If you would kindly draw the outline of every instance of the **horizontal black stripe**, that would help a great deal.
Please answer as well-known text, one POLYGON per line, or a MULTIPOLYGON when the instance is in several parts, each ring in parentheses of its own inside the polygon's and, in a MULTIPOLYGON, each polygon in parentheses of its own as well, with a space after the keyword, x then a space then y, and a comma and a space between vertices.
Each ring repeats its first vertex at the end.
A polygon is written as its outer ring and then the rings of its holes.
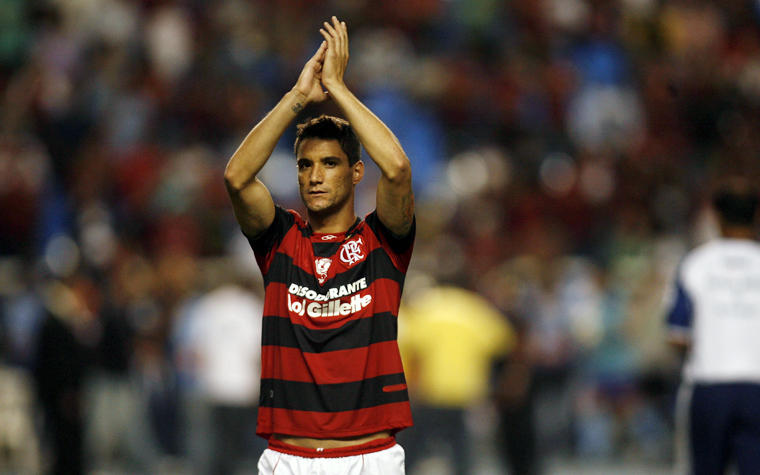
MULTIPOLYGON (((289 285, 293 283, 316 290, 321 288, 326 289, 352 283, 363 277, 367 277, 367 285, 371 285, 374 280, 385 278, 403 285, 405 275, 395 267, 390 257, 382 248, 377 248, 369 253, 364 261, 326 281, 324 284, 320 285, 316 277, 309 272, 294 264, 292 257, 280 252, 276 253, 265 277, 265 284, 278 283, 289 285)), ((312 262, 304 264, 313 266, 312 262)))
POLYGON ((292 348, 299 348, 306 353, 319 353, 367 347, 371 344, 395 340, 397 336, 397 318, 390 312, 377 313, 372 317, 353 320, 347 322, 339 328, 331 329, 315 330, 299 324, 293 324, 290 319, 276 316, 264 316, 263 321, 263 333, 262 344, 266 346, 276 346, 292 348))
POLYGON ((328 413, 349 411, 369 408, 391 403, 404 402, 409 400, 407 389, 386 392, 382 388, 406 383, 403 372, 347 383, 318 385, 313 383, 288 381, 273 379, 262 379, 260 403, 261 407, 328 413))

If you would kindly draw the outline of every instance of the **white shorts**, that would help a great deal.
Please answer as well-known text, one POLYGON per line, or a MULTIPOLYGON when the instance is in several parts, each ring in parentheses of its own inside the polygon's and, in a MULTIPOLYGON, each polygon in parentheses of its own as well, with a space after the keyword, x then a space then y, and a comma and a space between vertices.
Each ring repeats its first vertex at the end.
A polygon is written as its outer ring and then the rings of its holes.
POLYGON ((305 449, 299 450, 304 456, 280 451, 280 447, 273 445, 270 441, 270 447, 263 452, 258 464, 258 475, 405 475, 405 453, 402 447, 396 444, 384 449, 361 454, 340 456, 342 449, 305 449))

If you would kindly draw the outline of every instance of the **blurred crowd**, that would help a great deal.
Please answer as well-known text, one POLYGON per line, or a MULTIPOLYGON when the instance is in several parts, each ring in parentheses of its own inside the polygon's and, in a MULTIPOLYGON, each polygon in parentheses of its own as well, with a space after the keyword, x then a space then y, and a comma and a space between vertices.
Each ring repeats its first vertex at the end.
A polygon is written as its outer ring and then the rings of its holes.
MULTIPOLYGON (((333 14, 348 24, 351 46, 347 85, 396 133, 412 162, 417 200, 418 235, 398 331, 412 353, 436 350, 403 332, 431 318, 431 294, 444 285, 478 299, 501 319, 501 346, 477 353, 478 390, 429 398, 424 371, 441 371, 442 365, 412 364, 426 355, 409 356, 411 395, 418 408, 455 409, 453 420, 471 440, 450 442, 452 451, 487 438, 503 455, 503 467, 515 473, 540 473, 542 460, 554 456, 671 463, 673 441, 672 408, 680 363, 664 344, 662 303, 678 261, 689 248, 716 235, 715 221, 705 205, 712 184, 725 173, 757 177, 760 170, 760 2, 745 0, 391 0, 0 0, 0 471, 74 473, 113 469, 135 472, 168 471, 223 474, 252 467, 263 442, 254 437, 262 284, 252 254, 232 215, 221 177, 228 159, 253 125, 292 87, 302 67, 322 41, 317 29, 333 14)), ((278 203, 300 211, 290 130, 282 140, 261 176, 278 203)), ((369 167, 356 204, 361 215, 372 211, 377 170, 369 167)), ((412 461, 425 446, 425 423, 407 451, 412 461)), ((338 112, 330 103, 306 108, 304 116, 338 112)), ((484 307, 453 304, 445 310, 484 307)))

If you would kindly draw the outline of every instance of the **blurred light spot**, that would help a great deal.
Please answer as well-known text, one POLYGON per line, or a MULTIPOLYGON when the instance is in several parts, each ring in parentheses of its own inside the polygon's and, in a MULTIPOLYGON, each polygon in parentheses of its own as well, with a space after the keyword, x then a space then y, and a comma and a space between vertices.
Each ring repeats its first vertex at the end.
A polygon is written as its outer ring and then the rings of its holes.
POLYGON ((190 24, 191 20, 188 13, 181 7, 166 6, 158 9, 148 21, 145 27, 145 40, 149 57, 156 71, 160 77, 171 82, 182 76, 191 66, 194 53, 192 28, 190 24))
POLYGON ((447 178, 449 183, 454 189, 456 193, 462 196, 468 196, 476 194, 483 190, 489 182, 489 171, 485 157, 479 153, 475 152, 466 152, 453 158, 449 163, 447 169, 447 178))
POLYGON ((645 130, 644 110, 637 92, 631 88, 611 86, 587 86, 570 103, 566 122, 570 136, 578 145, 592 151, 601 151, 610 148, 616 151, 625 150, 635 145, 641 141, 645 130))
POLYGON ((547 18, 556 25, 564 29, 571 31, 580 31, 584 29, 588 23, 588 19, 590 15, 590 8, 584 0, 550 0, 545 3, 545 10, 547 18))
POLYGON ((50 240, 45 248, 44 257, 45 263, 52 274, 58 277, 63 278, 71 276, 76 270, 80 261, 80 254, 79 249, 75 241, 66 235, 57 235, 50 240))
POLYGON ((616 186, 615 179, 612 169, 606 165, 598 164, 590 164, 583 167, 580 178, 580 187, 583 194, 590 203, 599 204, 609 201, 614 192, 616 186))
POLYGON ((482 150, 481 154, 485 160, 488 171, 488 190, 494 190, 503 189, 507 187, 511 181, 512 177, 512 166, 510 158, 502 149, 495 147, 489 147, 482 150))
POLYGON ((101 267, 105 266, 111 262, 115 254, 116 248, 116 238, 115 234, 109 225, 103 222, 97 222, 86 225, 81 232, 82 249, 82 253, 84 260, 97 267, 101 267))
POLYGON ((137 36, 139 30, 140 20, 140 13, 137 6, 129 2, 120 2, 103 2, 103 10, 98 27, 100 33, 108 42, 119 44, 124 44, 137 36))
POLYGON ((542 185, 549 193, 557 195, 565 195, 571 190, 575 183, 577 176, 577 172, 576 167, 571 157, 564 153, 559 152, 551 154, 545 158, 540 167, 539 172, 539 177, 542 185))

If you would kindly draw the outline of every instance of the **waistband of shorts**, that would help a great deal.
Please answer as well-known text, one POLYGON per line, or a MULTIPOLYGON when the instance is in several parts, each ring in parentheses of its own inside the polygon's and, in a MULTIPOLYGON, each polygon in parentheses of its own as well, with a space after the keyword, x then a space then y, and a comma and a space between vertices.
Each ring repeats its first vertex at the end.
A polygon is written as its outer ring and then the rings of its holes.
POLYGON ((270 436, 268 443, 268 448, 277 452, 308 458, 336 458, 360 455, 377 452, 388 449, 396 445, 395 436, 373 440, 363 444, 344 447, 332 448, 306 448, 285 443, 270 436))

